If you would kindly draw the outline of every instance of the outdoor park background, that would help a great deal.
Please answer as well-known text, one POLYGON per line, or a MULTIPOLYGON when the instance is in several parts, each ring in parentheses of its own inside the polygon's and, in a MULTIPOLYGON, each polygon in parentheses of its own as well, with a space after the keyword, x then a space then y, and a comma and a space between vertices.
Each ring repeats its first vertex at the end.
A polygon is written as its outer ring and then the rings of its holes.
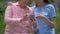
MULTIPOLYGON (((4 29, 5 29, 5 23, 4 23, 4 12, 5 12, 6 6, 7 5, 8 1, 11 1, 11 0, 9 0, 7 1, 7 0, 0 0, 0 34, 4 34, 4 29)), ((54 4, 55 8, 56 8, 56 13, 57 13, 57 16, 56 16, 56 34, 60 34, 60 4, 59 3, 60 3, 60 0, 50 0, 51 3, 54 4)), ((33 5, 31 4, 33 0, 31 0, 29 4, 31 6, 33 5)), ((15 0, 12 1, 15 2, 15 0)), ((16 0, 17 1, 17 0, 16 0)))

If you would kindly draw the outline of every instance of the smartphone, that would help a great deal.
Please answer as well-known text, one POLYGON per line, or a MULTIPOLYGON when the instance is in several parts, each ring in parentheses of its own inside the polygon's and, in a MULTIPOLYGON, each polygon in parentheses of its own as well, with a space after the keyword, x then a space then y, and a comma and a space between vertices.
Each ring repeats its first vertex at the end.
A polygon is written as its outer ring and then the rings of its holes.
POLYGON ((30 20, 35 20, 35 15, 30 15, 30 20))

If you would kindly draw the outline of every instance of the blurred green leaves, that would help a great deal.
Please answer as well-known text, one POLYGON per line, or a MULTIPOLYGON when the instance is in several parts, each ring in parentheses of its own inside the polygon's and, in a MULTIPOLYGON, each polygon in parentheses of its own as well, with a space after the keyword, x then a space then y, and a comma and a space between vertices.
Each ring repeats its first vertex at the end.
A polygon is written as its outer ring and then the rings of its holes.
MULTIPOLYGON (((6 6, 4 2, 0 2, 0 16, 4 16, 4 14, 6 6)), ((0 1, 1 1, 2 0, 0 0, 0 1)))
POLYGON ((0 2, 3 2, 3 0, 0 0, 0 2))

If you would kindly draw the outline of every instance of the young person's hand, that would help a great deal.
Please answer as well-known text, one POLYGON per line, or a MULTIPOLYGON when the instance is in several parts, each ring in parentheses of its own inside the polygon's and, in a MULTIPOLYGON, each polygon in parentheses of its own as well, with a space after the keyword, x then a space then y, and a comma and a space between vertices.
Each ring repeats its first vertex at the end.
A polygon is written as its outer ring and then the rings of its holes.
POLYGON ((46 17, 40 14, 37 14, 36 18, 40 19, 44 19, 46 17))

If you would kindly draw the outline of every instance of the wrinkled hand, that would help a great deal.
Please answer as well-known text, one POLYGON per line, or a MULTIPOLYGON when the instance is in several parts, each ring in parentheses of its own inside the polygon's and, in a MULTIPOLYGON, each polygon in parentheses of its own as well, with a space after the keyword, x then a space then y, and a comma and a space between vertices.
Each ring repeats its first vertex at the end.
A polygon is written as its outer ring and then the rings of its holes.
POLYGON ((35 17, 39 19, 44 19, 46 17, 40 14, 39 14, 35 17))
POLYGON ((24 13, 23 20, 25 20, 25 21, 29 19, 29 14, 27 12, 25 15, 24 13))

